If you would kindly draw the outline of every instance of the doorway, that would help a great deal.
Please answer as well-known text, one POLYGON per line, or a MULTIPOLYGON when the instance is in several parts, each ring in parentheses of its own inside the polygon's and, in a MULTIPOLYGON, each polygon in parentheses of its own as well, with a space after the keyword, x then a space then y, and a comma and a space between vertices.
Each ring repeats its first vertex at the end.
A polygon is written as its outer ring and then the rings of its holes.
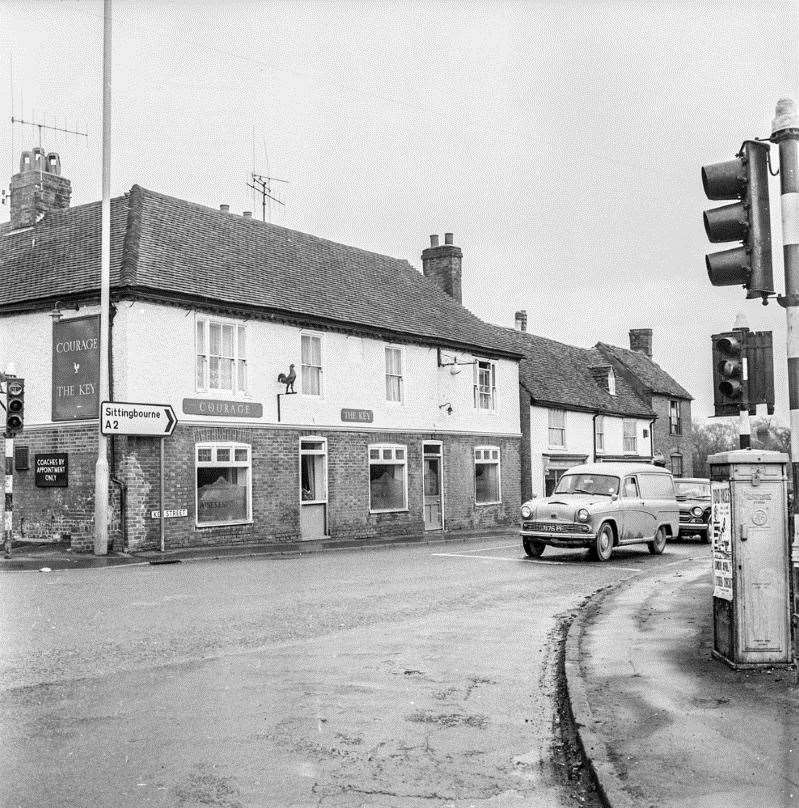
POLYGON ((327 477, 327 439, 318 437, 305 437, 300 439, 300 536, 303 540, 321 538, 327 536, 327 508, 328 500, 327 477))
POLYGON ((443 496, 442 492, 443 462, 443 451, 441 442, 425 442, 423 446, 423 501, 425 530, 443 530, 443 496))

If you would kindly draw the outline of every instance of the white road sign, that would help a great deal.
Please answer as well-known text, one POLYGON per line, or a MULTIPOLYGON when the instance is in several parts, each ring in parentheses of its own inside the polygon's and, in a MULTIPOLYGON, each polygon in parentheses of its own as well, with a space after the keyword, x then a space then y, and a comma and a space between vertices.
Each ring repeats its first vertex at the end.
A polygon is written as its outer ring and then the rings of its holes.
POLYGON ((155 404, 122 402, 107 402, 102 402, 100 410, 101 424, 101 432, 105 435, 132 435, 162 437, 171 435, 177 423, 177 419, 171 406, 155 404))

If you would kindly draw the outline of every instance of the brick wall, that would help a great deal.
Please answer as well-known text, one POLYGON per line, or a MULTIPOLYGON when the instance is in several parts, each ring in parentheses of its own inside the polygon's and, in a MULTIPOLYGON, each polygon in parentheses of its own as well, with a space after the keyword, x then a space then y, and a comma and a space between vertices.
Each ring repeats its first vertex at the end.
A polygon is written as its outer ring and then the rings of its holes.
POLYGON ((654 440, 654 453, 663 455, 666 461, 667 468, 671 468, 671 456, 676 453, 682 455, 683 471, 683 476, 688 477, 693 476, 693 468, 691 446, 691 400, 677 399, 672 399, 666 396, 652 394, 652 407, 657 416, 654 426, 653 434, 654 440), (671 399, 680 401, 681 427, 681 435, 670 435, 670 424, 669 420, 671 399))
MULTIPOLYGON (((423 441, 442 440, 444 453, 444 516, 446 529, 491 527, 515 522, 520 501, 519 438, 500 439, 490 436, 456 436, 317 430, 178 426, 173 436, 165 441, 165 509, 186 508, 189 516, 165 519, 165 548, 170 549, 189 546, 266 542, 297 541, 300 537, 299 470, 299 437, 312 434, 328 439, 328 532, 333 539, 359 539, 398 536, 425 532, 422 495, 423 441), (196 527, 194 446, 197 442, 235 441, 252 445, 252 524, 220 527, 196 527), (374 443, 393 443, 407 446, 408 510, 394 513, 369 514, 369 484, 368 445, 374 443), (500 446, 502 504, 481 506, 474 503, 474 473, 473 450, 476 445, 500 446)), ((159 508, 159 461, 158 440, 128 437, 116 440, 116 474, 126 485, 125 546, 130 550, 154 549, 160 545, 160 520, 150 514, 159 508)))
MULTIPOLYGON (((78 552, 93 551, 94 499, 94 484, 97 455, 97 426, 93 424, 64 424, 58 427, 28 428, 15 439, 15 447, 28 447, 30 456, 29 471, 14 471, 14 500, 13 529, 16 537, 22 539, 54 539, 60 537, 63 542, 68 537, 72 548, 78 552), (35 454, 65 452, 68 456, 68 486, 63 488, 36 488, 34 476, 35 454)), ((109 539, 113 547, 121 548, 121 525, 119 519, 119 489, 112 485, 109 489, 110 532, 109 539)))

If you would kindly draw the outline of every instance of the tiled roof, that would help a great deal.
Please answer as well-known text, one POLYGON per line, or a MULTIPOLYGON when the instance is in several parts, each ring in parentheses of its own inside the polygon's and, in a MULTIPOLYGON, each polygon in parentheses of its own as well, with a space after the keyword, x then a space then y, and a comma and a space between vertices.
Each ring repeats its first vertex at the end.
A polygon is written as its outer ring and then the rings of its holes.
POLYGON ((623 364, 648 388, 654 393, 672 396, 679 398, 692 399, 692 396, 655 362, 643 353, 599 342, 596 349, 613 357, 623 364))
POLYGON ((616 373, 616 394, 612 396, 595 379, 592 368, 609 365, 607 360, 597 349, 585 349, 565 344, 531 334, 510 329, 502 329, 524 355, 520 364, 520 381, 535 403, 587 410, 609 414, 650 418, 655 415, 620 375, 616 373))
MULTIPOLYGON (((406 262, 252 219, 230 214, 134 186, 128 195, 112 200, 111 290, 125 286, 144 293, 201 298, 216 303, 260 308, 274 314, 376 330, 447 345, 468 346, 493 354, 519 355, 503 331, 481 321, 406 262)), ((49 214, 32 228, 11 232, 8 225, 0 227, 0 307, 61 296, 91 293, 99 290, 100 242, 100 203, 93 203, 49 214)))

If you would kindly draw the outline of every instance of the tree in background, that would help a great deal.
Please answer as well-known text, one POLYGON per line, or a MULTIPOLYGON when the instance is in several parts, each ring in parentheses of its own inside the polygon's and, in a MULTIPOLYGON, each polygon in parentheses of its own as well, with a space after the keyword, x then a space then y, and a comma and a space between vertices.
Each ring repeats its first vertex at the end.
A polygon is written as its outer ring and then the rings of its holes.
MULTIPOLYGON (((715 453, 734 450, 739 447, 738 425, 736 419, 716 419, 701 426, 694 423, 691 432, 692 453, 694 474, 699 477, 709 477, 708 456, 715 453)), ((752 448, 786 453, 790 455, 790 429, 776 424, 769 418, 760 418, 752 420, 751 429, 751 444, 752 448)), ((789 463, 788 472, 790 477, 791 467, 789 463)))

